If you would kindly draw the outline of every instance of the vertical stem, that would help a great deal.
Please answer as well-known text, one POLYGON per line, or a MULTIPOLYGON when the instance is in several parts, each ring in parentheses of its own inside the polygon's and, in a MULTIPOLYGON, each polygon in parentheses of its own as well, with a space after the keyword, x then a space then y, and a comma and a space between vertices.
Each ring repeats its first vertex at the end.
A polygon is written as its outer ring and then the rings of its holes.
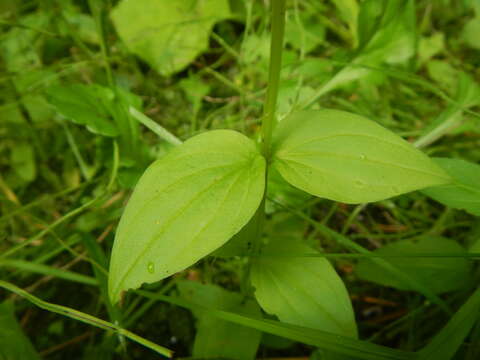
POLYGON ((100 42, 100 49, 104 66, 106 72, 108 84, 113 91, 114 85, 113 76, 108 57, 108 52, 107 48, 105 32, 104 28, 103 9, 101 3, 99 4, 93 0, 89 0, 88 3, 91 12, 94 18, 97 32, 99 36, 100 42))
POLYGON ((282 56, 285 21, 285 4, 286 0, 271 0, 272 11, 271 42, 268 85, 264 109, 262 125, 262 135, 263 143, 262 152, 268 161, 270 157, 272 133, 275 123, 275 115, 280 76, 280 72, 282 63, 282 56))
MULTIPOLYGON (((282 56, 285 21, 285 4, 286 0, 271 0, 272 8, 271 45, 268 86, 264 108, 262 127, 262 152, 265 158, 269 161, 271 150, 271 144, 272 134, 275 122, 276 105, 279 85, 282 56)), ((257 211, 251 221, 251 226, 255 226, 255 235, 252 246, 252 253, 256 255, 260 252, 263 228, 266 216, 265 211, 266 195, 267 191, 268 165, 265 176, 265 187, 263 199, 257 211)), ((247 271, 247 277, 250 270, 251 262, 247 271)))

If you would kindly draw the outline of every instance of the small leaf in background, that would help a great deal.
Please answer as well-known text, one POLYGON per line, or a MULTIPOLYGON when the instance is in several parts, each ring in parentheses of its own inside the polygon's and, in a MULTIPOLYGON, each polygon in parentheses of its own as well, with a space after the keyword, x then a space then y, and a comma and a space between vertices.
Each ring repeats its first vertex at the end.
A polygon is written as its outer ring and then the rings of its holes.
POLYGON ((277 115, 280 117, 284 116, 290 112, 294 108, 297 103, 302 103, 309 100, 315 93, 315 90, 311 87, 306 85, 300 86, 298 80, 283 80, 278 93, 277 115))
POLYGON ((475 12, 475 16, 465 24, 461 34, 461 37, 465 43, 473 49, 480 50, 480 40, 479 36, 480 32, 480 5, 478 1, 473 1, 472 6, 475 12))
POLYGON ((413 146, 420 148, 427 146, 461 126, 464 121, 463 112, 471 107, 478 105, 480 102, 480 88, 472 78, 463 72, 458 72, 457 88, 457 92, 455 95, 455 100, 429 124, 424 128, 420 137, 414 142, 413 146))
POLYGON ((429 77, 437 83, 446 91, 451 94, 455 92, 458 87, 458 83, 459 73, 450 63, 440 60, 430 60, 427 64, 427 70, 429 77))
POLYGON ((480 237, 479 239, 475 241, 471 247, 469 248, 469 252, 472 253, 480 253, 480 237))
POLYGON ((187 0, 166 1, 150 0, 143 0, 129 1, 123 0, 111 11, 111 16, 118 33, 129 49, 162 75, 167 76, 182 70, 188 65, 200 54, 208 49, 208 42, 210 31, 215 23, 229 18, 230 14, 228 0, 211 0, 207 1, 187 0))
POLYGON ((358 4, 357 0, 332 0, 338 10, 340 14, 341 19, 345 21, 347 24, 353 40, 353 47, 357 47, 358 37, 358 33, 357 35, 358 27, 358 19, 360 8, 358 4))
POLYGON ((241 56, 242 62, 252 65, 256 65, 260 69, 259 76, 265 76, 265 72, 268 67, 269 54, 270 48, 269 33, 263 34, 253 34, 249 36, 243 41, 242 46, 242 51, 241 56))
POLYGON ((441 32, 437 32, 428 37, 423 37, 419 40, 418 57, 418 62, 420 65, 424 64, 430 60, 431 58, 440 53, 444 50, 445 46, 445 35, 441 32))
POLYGON ((445 205, 454 208, 464 210, 476 216, 480 216, 480 165, 468 162, 460 159, 434 158, 434 161, 448 173, 454 179, 451 184, 433 187, 422 190, 424 194, 445 205))
POLYGON ((179 84, 181 89, 185 92, 187 99, 192 103, 195 114, 199 110, 203 97, 209 93, 211 88, 207 83, 203 81, 197 76, 188 76, 190 77, 180 80, 179 84))
POLYGON ((275 315, 283 322, 351 337, 357 337, 357 330, 353 310, 348 293, 343 282, 327 259, 320 257, 305 257, 306 254, 320 254, 309 247, 292 238, 278 238, 268 244, 263 250, 259 258, 255 259, 252 265, 251 276, 252 284, 255 288, 255 296, 262 307, 267 313, 275 315))
POLYGON ((191 75, 187 78, 183 79, 179 81, 179 86, 184 92, 188 101, 192 104, 191 127, 192 132, 196 131, 197 127, 197 116, 202 106, 202 102, 204 97, 210 92, 211 86, 209 85, 198 76, 191 75))
POLYGON ((462 37, 466 44, 472 48, 475 49, 480 50, 480 39, 478 35, 480 32, 480 16, 469 21, 465 26, 462 33, 462 37))
POLYGON ((112 302, 117 302, 122 291, 138 287, 145 282, 151 283, 160 280, 186 268, 218 248, 226 242, 246 224, 258 208, 264 192, 265 161, 257 149, 255 143, 240 133, 229 130, 216 130, 193 137, 177 147, 149 167, 139 181, 120 221, 112 252, 109 279, 109 291, 112 302))
POLYGON ((289 183, 307 192, 316 196, 347 203, 359 203, 377 201, 430 186, 445 184, 451 181, 450 177, 437 165, 425 155, 398 136, 374 122, 358 115, 336 110, 322 110, 320 111, 303 111, 292 114, 280 122, 274 134, 273 143, 273 165, 289 183))
POLYGON ((113 100, 115 95, 110 89, 96 84, 91 85, 75 84, 64 86, 56 86, 50 87, 47 91, 48 100, 57 110, 64 117, 79 125, 85 125, 91 132, 106 136, 117 136, 119 131, 113 120, 108 107, 113 100))
POLYGON ((9 302, 4 302, 0 304, 0 359, 11 360, 40 360, 40 357, 30 341, 25 335, 15 317, 13 304, 9 302))
MULTIPOLYGON (((243 360, 254 359, 259 345, 262 333, 255 329, 239 325, 220 319, 211 315, 204 311, 192 311, 197 319, 197 332, 193 347, 193 357, 205 359, 212 358, 239 360, 243 360)), ((215 308, 219 310, 230 311, 255 317, 261 318, 261 312, 257 303, 251 300, 245 300, 240 294, 231 292, 215 285, 203 285, 197 282, 191 281, 180 281, 177 286, 182 297, 194 303, 215 308)))
POLYGON ((359 13, 358 35, 362 38, 363 45, 360 52, 352 59, 321 87, 307 104, 307 107, 316 100, 327 93, 351 82, 363 78, 372 72, 371 67, 377 67, 383 63, 394 64, 403 63, 414 55, 416 43, 415 26, 415 9, 413 0, 408 0, 406 3, 400 0, 391 0, 387 2, 375 0, 369 0, 362 3, 363 11, 359 13), (382 14, 378 22, 379 28, 370 28, 376 22, 371 20, 374 14, 382 14))
POLYGON ((13 148, 12 146, 10 160, 12 168, 19 177, 26 182, 30 182, 34 180, 36 176, 36 164, 34 152, 34 147, 30 143, 26 142, 17 142, 13 148))
POLYGON ((96 27, 94 18, 91 16, 81 12, 75 7, 70 4, 66 3, 63 8, 63 20, 66 21, 59 24, 59 29, 62 35, 68 36, 73 32, 75 32, 75 36, 78 36, 82 40, 89 43, 94 44, 100 44, 100 39, 96 27))
MULTIPOLYGON (((455 241, 437 236, 424 236, 416 239, 396 241, 388 244, 372 252, 378 256, 385 256, 384 259, 413 278, 417 279, 435 293, 440 294, 464 287, 470 280, 471 261, 460 256, 468 252, 455 241), (452 257, 408 257, 408 255, 436 254, 452 254, 452 257), (400 255, 407 255, 404 257, 395 257, 400 255)), ((354 271, 359 278, 379 284, 396 288, 402 290, 413 290, 391 276, 370 259, 366 258, 360 260, 354 271)))
POLYGON ((302 17, 297 20, 295 15, 292 14, 287 20, 285 26, 285 42, 293 47, 297 49, 303 49, 306 54, 313 50, 324 41, 325 35, 325 29, 324 25, 320 23, 316 17, 302 17))

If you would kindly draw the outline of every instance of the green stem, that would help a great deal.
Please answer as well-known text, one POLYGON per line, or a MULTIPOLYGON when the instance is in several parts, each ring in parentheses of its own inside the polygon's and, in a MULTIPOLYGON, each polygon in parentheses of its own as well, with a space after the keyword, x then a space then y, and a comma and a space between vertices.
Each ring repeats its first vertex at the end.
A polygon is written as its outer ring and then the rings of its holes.
MULTIPOLYGON (((270 59, 268 84, 262 123, 262 153, 268 162, 271 155, 271 143, 273 130, 275 123, 276 104, 279 87, 282 58, 283 42, 285 23, 285 4, 286 0, 272 0, 271 11, 272 15, 270 59)), ((248 225, 255 227, 255 235, 252 241, 252 245, 251 254, 258 256, 262 243, 262 234, 266 216, 265 208, 268 178, 268 167, 267 165, 265 176, 265 186, 263 199, 257 211, 248 225)), ((249 278, 251 263, 250 261, 245 274, 247 279, 249 278)))
POLYGON ((278 91, 279 90, 280 74, 282 63, 282 56, 285 21, 285 0, 272 0, 272 17, 270 59, 268 85, 263 115, 262 128, 262 135, 263 143, 262 152, 268 161, 270 157, 271 149, 271 142, 273 130, 275 123, 275 115, 278 91))

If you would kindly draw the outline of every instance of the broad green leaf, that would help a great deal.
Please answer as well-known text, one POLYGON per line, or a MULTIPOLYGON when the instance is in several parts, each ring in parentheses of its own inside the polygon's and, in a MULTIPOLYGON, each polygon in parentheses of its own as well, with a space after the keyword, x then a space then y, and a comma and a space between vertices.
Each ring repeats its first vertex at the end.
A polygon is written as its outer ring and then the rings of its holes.
POLYGON ((448 173, 454 179, 451 184, 424 189, 422 193, 447 206, 458 209, 462 209, 474 215, 480 216, 480 165, 468 162, 460 159, 434 158, 434 161, 448 173))
POLYGON ((318 347, 333 352, 350 356, 351 359, 378 360, 409 360, 416 359, 415 353, 393 349, 357 339, 319 330, 272 320, 260 319, 228 311, 219 310, 206 305, 188 302, 174 297, 147 293, 140 291, 144 295, 153 299, 157 299, 195 311, 202 310, 215 317, 241 325, 251 327, 262 331, 271 334, 318 347))
MULTIPOLYGON (((247 256, 250 254, 252 247, 254 241, 258 235, 259 221, 261 221, 260 216, 253 216, 247 224, 237 233, 229 240, 218 249, 210 255, 215 257, 228 258, 236 256, 247 256)), ((258 211, 263 211, 263 207, 259 207, 258 211)))
POLYGON ((303 257, 314 252, 311 248, 291 238, 285 238, 270 242, 264 249, 261 256, 253 262, 251 276, 252 284, 255 288, 255 296, 262 307, 267 313, 274 314, 283 322, 351 337, 357 337, 357 330, 352 306, 346 289, 341 279, 327 259, 320 257, 303 257))
POLYGON ((449 183, 450 177, 425 155, 398 136, 374 122, 358 115, 336 110, 296 112, 280 122, 274 134, 273 145, 273 165, 290 184, 316 196, 347 203, 359 203, 377 201, 422 188, 449 183))
POLYGON ((264 190, 265 162, 253 142, 240 133, 228 130, 217 130, 193 137, 151 165, 140 179, 120 221, 113 246, 109 278, 109 293, 113 302, 117 302, 122 291, 138 287, 145 282, 155 282, 186 268, 218 248, 242 228, 252 216, 260 204, 264 190))
MULTIPOLYGON (((426 236, 413 240, 404 240, 393 242, 373 252, 377 256, 385 256, 384 259, 411 277, 426 285, 434 293, 439 294, 458 289, 466 285, 470 279, 471 264, 469 260, 460 256, 468 254, 466 250, 456 242, 439 236, 426 236), (451 254, 452 257, 439 256, 434 258, 435 253, 444 254, 451 254), (421 254, 430 255, 430 257, 417 257, 421 254)), ((415 290, 399 281, 370 259, 365 258, 360 260, 355 270, 356 274, 362 279, 382 285, 404 290, 415 290)))
MULTIPOLYGON (((455 314, 441 331, 435 335, 431 341, 421 350, 416 353, 418 360, 451 360, 466 338, 474 324, 478 322, 480 311, 480 289, 477 289, 455 314)), ((475 346, 473 342, 470 346, 475 346)))
POLYGON ((49 102, 66 118, 77 124, 84 125, 92 132, 98 134, 106 136, 116 136, 120 133, 113 120, 109 104, 113 101, 115 94, 109 89, 95 84, 91 85, 75 84, 64 86, 53 86, 48 89, 47 94, 49 102))
MULTIPOLYGON (((197 332, 193 346, 193 357, 205 359, 213 358, 239 360, 243 360, 254 359, 261 339, 261 332, 255 329, 239 325, 223 320, 217 318, 204 311, 197 311, 193 311, 197 319, 197 332)), ((195 303, 202 304, 221 310, 234 312, 260 318, 261 314, 260 309, 257 303, 251 300, 246 301, 240 294, 231 292, 214 285, 203 285, 197 282, 189 281, 182 281, 177 285, 183 298, 195 303)))
POLYGON ((211 30, 215 23, 224 20, 230 16, 228 0, 210 0, 206 1, 190 0, 138 0, 134 1, 122 0, 111 13, 112 20, 121 38, 130 50, 141 58, 162 75, 167 76, 179 71, 186 67, 201 53, 208 49, 208 41, 211 30))
POLYGON ((26 360, 40 360, 40 358, 30 341, 25 335, 15 317, 13 304, 9 302, 4 302, 0 304, 0 359, 11 360, 19 359, 26 360))

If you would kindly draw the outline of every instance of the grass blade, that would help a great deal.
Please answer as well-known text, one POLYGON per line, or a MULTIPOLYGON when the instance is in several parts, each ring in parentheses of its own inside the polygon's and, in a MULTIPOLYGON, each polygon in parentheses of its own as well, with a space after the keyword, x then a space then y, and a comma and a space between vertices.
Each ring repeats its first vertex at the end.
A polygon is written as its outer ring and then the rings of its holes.
POLYGON ((109 322, 71 308, 56 304, 46 302, 34 296, 22 289, 10 283, 0 280, 0 287, 12 292, 24 298, 40 308, 52 312, 71 318, 108 331, 112 331, 144 346, 164 356, 171 358, 173 352, 166 348, 152 342, 129 331, 109 322))
POLYGON ((455 314, 447 324, 433 339, 428 345, 418 352, 419 356, 419 360, 448 360, 452 359, 475 323, 479 320, 480 311, 480 287, 473 294, 455 314))

